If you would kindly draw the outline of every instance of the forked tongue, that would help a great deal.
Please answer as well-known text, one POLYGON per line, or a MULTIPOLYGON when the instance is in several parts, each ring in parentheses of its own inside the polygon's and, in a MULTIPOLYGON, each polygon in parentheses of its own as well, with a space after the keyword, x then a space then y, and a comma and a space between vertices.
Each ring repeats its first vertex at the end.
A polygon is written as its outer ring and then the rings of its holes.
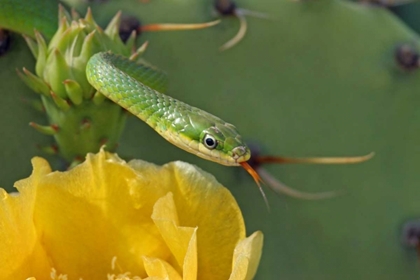
POLYGON ((270 207, 267 198, 261 185, 260 182, 264 183, 263 181, 257 172, 245 161, 246 162, 240 162, 240 164, 252 177, 256 183, 262 195, 266 205, 268 211, 270 212, 270 207))

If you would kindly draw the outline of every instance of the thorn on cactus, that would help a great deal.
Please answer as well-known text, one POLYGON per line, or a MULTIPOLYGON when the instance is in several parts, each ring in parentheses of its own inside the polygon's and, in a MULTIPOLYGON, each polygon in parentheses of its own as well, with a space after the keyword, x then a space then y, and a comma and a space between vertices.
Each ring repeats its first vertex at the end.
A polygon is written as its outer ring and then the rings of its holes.
POLYGON ((266 14, 249 10, 237 8, 236 3, 231 0, 216 0, 214 3, 214 7, 218 13, 222 16, 234 16, 238 18, 240 23, 240 27, 236 35, 231 39, 219 48, 220 51, 224 51, 231 48, 241 41, 244 37, 246 33, 247 29, 247 22, 245 16, 250 16, 254 17, 267 19, 268 17, 266 14))
POLYGON ((38 131, 44 134, 49 135, 54 135, 59 131, 59 127, 58 126, 54 124, 47 126, 40 125, 34 122, 30 122, 29 125, 34 128, 38 131))
POLYGON ((141 32, 152 31, 171 31, 192 30, 202 29, 206 28, 211 27, 220 23, 220 20, 217 20, 213 21, 204 23, 188 24, 174 24, 170 23, 166 24, 152 24, 141 26, 140 29, 141 32))
POLYGON ((118 27, 118 33, 121 40, 123 42, 129 47, 133 46, 136 38, 138 36, 143 32, 152 31, 171 31, 192 30, 201 29, 213 26, 219 23, 218 20, 210 22, 205 23, 187 24, 177 24, 173 23, 163 24, 163 23, 144 25, 142 26, 140 21, 136 17, 132 16, 122 16, 122 18, 120 14, 117 14, 118 17, 114 17, 106 29, 106 33, 112 37, 114 36, 115 30, 112 28, 118 27), (118 25, 114 24, 118 21, 118 25), (113 32, 109 33, 111 29, 113 32))
POLYGON ((343 194, 343 191, 331 191, 316 193, 311 193, 299 191, 288 186, 278 180, 262 167, 265 164, 275 163, 280 164, 302 163, 313 164, 352 164, 365 162, 373 157, 375 153, 370 153, 364 156, 348 157, 322 157, 300 158, 296 158, 273 156, 261 156, 261 146, 254 144, 248 146, 251 150, 252 157, 248 162, 250 169, 255 171, 260 178, 275 192, 279 194, 285 194, 291 197, 308 200, 315 200, 331 198, 343 194))

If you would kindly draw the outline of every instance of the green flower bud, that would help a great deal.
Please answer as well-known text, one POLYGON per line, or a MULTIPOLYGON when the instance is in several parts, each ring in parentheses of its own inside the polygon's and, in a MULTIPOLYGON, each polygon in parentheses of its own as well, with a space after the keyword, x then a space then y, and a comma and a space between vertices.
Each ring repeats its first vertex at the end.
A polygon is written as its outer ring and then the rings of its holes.
POLYGON ((48 86, 43 80, 32 73, 25 68, 23 68, 23 73, 19 71, 17 71, 17 72, 19 76, 24 82, 27 86, 37 93, 42 94, 46 96, 48 96, 50 92, 50 88, 48 86))
POLYGON ((28 37, 24 37, 32 53, 37 60, 35 69, 36 75, 24 69, 23 73, 17 72, 23 81, 32 89, 41 94, 42 105, 47 114, 50 125, 42 126, 31 122, 34 128, 45 134, 53 136, 57 144, 43 149, 48 152, 58 153, 70 163, 85 156, 89 152, 97 152, 105 142, 108 150, 114 149, 124 126, 126 115, 123 109, 105 98, 100 92, 96 92, 87 80, 85 70, 89 58, 96 53, 109 50, 115 53, 129 57, 131 55, 136 60, 144 52, 146 44, 135 51, 135 43, 136 35, 134 31, 125 45, 119 37, 119 27, 121 19, 121 13, 117 13, 105 29, 98 26, 94 20, 90 9, 83 19, 73 10, 70 15, 63 7, 59 7, 59 27, 48 44, 39 32, 35 32, 35 40, 28 37))
POLYGON ((68 80, 63 81, 67 94, 72 102, 73 103, 76 105, 78 105, 82 103, 83 99, 83 93, 82 89, 78 83, 76 81, 68 79, 68 80))

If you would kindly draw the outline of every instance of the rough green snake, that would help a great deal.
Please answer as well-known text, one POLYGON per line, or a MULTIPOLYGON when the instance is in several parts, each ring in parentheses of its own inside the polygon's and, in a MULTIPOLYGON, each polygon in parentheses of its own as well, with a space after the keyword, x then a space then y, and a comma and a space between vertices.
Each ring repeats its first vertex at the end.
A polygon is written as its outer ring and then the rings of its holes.
MULTIPOLYGON (((250 150, 237 130, 235 126, 207 112, 175 99, 154 89, 161 88, 164 82, 160 72, 144 65, 135 63, 127 58, 107 52, 102 52, 91 57, 86 68, 87 79, 91 85, 107 97, 144 121, 169 142, 188 152, 192 153, 202 158, 227 166, 241 166, 253 177, 259 188, 268 207, 268 202, 259 182, 262 181, 259 174, 247 162, 251 156, 250 150)), ((362 162, 370 158, 373 154, 360 157, 326 158, 295 158, 273 157, 258 157, 257 161, 269 163, 306 163, 339 164, 362 162)))
POLYGON ((226 122, 211 114, 161 93, 145 85, 143 72, 150 71, 150 68, 143 66, 123 57, 109 53, 99 53, 91 57, 86 68, 87 79, 91 85, 107 97, 144 121, 163 137, 176 146, 205 159, 229 166, 237 166, 250 158, 250 151, 233 125, 226 122))
POLYGON ((169 142, 186 151, 208 160, 227 166, 237 166, 242 165, 253 177, 268 207, 268 202, 260 184, 261 179, 258 174, 247 162, 251 156, 250 150, 242 139, 235 126, 205 111, 187 104, 157 91, 148 85, 155 87, 160 87, 161 74, 149 67, 131 61, 127 58, 107 52, 102 52, 94 55, 90 58, 86 68, 87 79, 92 86, 114 102, 118 104, 145 122, 169 142))
MULTIPOLYGON (((144 121, 169 142, 186 151, 208 160, 227 166, 243 166, 255 180, 268 206, 265 195, 259 183, 261 180, 259 174, 246 162, 251 158, 251 153, 235 126, 209 113, 175 99, 160 92, 163 81, 160 72, 144 65, 135 63, 124 57, 107 52, 103 52, 93 55, 87 65, 86 72, 87 78, 94 88, 107 97, 144 121)), ((16 5, 33 7, 22 1, 0 0, 0 19, 3 13, 7 17, 0 20, 0 26, 11 28, 21 33, 30 34, 28 30, 32 23, 27 21, 38 17, 27 17, 24 10, 15 9, 16 5), (25 21, 18 20, 25 17, 25 21)), ((304 159, 276 158, 277 162, 286 163, 355 163, 369 159, 371 155, 363 157, 345 158, 312 158, 304 159)), ((56 20, 45 19, 38 27, 43 30, 42 26, 56 26, 56 20)), ((47 28, 47 37, 51 35, 47 28)), ((275 162, 272 159, 265 162, 275 162)))

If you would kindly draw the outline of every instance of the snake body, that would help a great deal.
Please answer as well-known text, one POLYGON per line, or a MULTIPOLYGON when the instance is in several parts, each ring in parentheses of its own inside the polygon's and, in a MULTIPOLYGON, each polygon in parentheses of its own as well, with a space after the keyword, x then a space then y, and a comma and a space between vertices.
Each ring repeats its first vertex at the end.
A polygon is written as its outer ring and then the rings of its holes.
POLYGON ((118 104, 145 122, 168 141, 182 149, 205 159, 229 166, 237 166, 246 161, 250 158, 250 151, 233 125, 209 113, 168 96, 154 89, 152 85, 158 85, 155 71, 149 67, 134 62, 124 57, 107 52, 103 52, 93 55, 87 64, 86 71, 87 79, 92 86, 114 102, 118 104))

